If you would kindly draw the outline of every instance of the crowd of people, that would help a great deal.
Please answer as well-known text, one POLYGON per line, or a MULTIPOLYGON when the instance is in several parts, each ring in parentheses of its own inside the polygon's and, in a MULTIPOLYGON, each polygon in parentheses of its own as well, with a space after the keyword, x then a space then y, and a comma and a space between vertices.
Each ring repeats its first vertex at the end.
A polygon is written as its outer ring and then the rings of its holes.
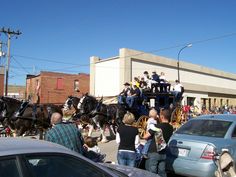
POLYGON ((132 83, 127 83, 129 82, 124 83, 124 88, 118 97, 118 103, 123 104, 127 103, 126 104, 131 108, 133 107, 134 103, 139 101, 140 100, 144 99, 144 95, 142 94, 143 92, 160 93, 172 93, 175 97, 176 99, 180 99, 181 96, 184 91, 184 88, 182 84, 177 80, 176 79, 175 84, 171 91, 171 84, 166 80, 165 73, 161 72, 159 76, 156 72, 157 71, 153 71, 151 77, 150 76, 148 72, 149 71, 144 71, 143 76, 141 77, 134 77, 134 79, 132 83))
MULTIPOLYGON (((117 160, 118 164, 123 165, 134 167, 139 167, 141 159, 145 161, 145 169, 151 172, 156 173, 163 177, 167 176, 166 175, 165 170, 166 148, 166 144, 170 138, 173 132, 173 127, 169 124, 170 116, 170 111, 165 109, 161 111, 160 115, 159 117, 157 112, 154 108, 149 111, 149 118, 147 122, 147 126, 146 133, 144 137, 146 141, 145 145, 141 144, 140 141, 139 132, 137 127, 133 126, 135 119, 134 115, 131 113, 126 113, 123 118, 123 123, 118 127, 116 135, 116 142, 118 143, 118 147, 117 160)), ((81 154, 95 162, 104 162, 106 155, 101 153, 101 151, 97 144, 96 138, 88 137, 83 137, 80 131, 76 125, 72 123, 64 123, 62 120, 62 115, 56 112, 52 114, 51 118, 51 122, 52 128, 46 132, 45 136, 45 140, 62 145, 76 152, 81 154)))
POLYGON ((123 123, 125 124, 119 125, 116 136, 116 142, 119 144, 117 158, 118 164, 123 165, 134 167, 139 167, 141 160, 144 161, 144 168, 150 172, 158 174, 162 177, 166 177, 165 165, 166 155, 166 144, 169 140, 173 132, 173 127, 169 123, 171 115, 169 110, 165 109, 161 111, 160 115, 159 117, 157 112, 154 108, 149 111, 149 118, 147 124, 146 132, 143 138, 147 141, 143 146, 140 142, 138 131, 138 128, 133 126, 135 119, 133 113, 128 113, 124 116, 123 123), (141 156, 141 158, 136 157, 141 156), (129 134, 129 136, 126 135, 129 134))

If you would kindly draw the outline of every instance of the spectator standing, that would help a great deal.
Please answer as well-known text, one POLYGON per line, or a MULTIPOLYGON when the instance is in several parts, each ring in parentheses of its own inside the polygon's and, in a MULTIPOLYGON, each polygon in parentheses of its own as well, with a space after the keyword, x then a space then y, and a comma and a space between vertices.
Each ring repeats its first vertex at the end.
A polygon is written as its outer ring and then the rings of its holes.
MULTIPOLYGON (((158 173, 161 177, 166 177, 165 164, 166 166, 165 160, 166 162, 166 153, 167 149, 165 148, 160 151, 157 150, 154 134, 155 132, 150 129, 144 137, 146 139, 151 138, 152 140, 148 150, 148 158, 145 163, 145 168, 149 171, 154 173, 158 173)), ((161 123, 156 125, 156 127, 161 129, 163 134, 164 139, 166 143, 168 142, 173 132, 173 128, 169 123, 169 122, 171 115, 169 111, 170 110, 165 109, 161 111, 160 117, 160 121, 161 123)))
POLYGON ((51 122, 52 128, 47 132, 45 136, 45 140, 48 141, 59 144, 68 148, 72 150, 81 154, 85 153, 84 152, 84 150, 83 146, 84 142, 81 134, 77 128, 75 124, 69 123, 62 123, 62 116, 61 114, 56 112, 57 113, 53 113, 51 117, 51 122))
MULTIPOLYGON (((154 129, 156 128, 157 122, 158 117, 157 112, 155 109, 151 109, 149 112, 149 118, 148 118, 146 131, 147 133, 150 129, 154 131, 155 131, 154 129)), ((144 158, 147 158, 147 155, 149 147, 152 141, 151 137, 150 137, 145 144, 143 149, 142 152, 144 158)))
POLYGON ((120 165, 124 165, 134 167, 136 163, 136 157, 135 148, 137 148, 139 144, 139 139, 138 128, 132 126, 133 122, 134 124, 135 119, 134 115, 131 113, 127 113, 124 115, 123 122, 125 124, 122 124, 118 127, 116 137, 116 142, 119 144, 117 158, 119 166, 120 165))

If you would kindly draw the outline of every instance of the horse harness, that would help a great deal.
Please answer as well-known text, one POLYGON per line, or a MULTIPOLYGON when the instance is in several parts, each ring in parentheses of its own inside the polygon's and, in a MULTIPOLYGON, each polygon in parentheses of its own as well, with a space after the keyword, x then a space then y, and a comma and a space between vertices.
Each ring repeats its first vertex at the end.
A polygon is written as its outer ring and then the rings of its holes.
MULTIPOLYGON (((23 101, 19 109, 20 110, 18 110, 13 114, 16 116, 14 116, 17 120, 17 118, 24 119, 29 119, 35 121, 37 117, 37 106, 38 106, 37 104, 33 104, 32 107, 32 117, 24 117, 23 115, 26 109, 29 107, 30 103, 27 101, 24 102, 23 101)), ((48 118, 49 119, 51 118, 52 112, 52 108, 49 106, 47 106, 48 118)), ((40 111, 43 112, 43 108, 44 107, 40 106, 40 111)))

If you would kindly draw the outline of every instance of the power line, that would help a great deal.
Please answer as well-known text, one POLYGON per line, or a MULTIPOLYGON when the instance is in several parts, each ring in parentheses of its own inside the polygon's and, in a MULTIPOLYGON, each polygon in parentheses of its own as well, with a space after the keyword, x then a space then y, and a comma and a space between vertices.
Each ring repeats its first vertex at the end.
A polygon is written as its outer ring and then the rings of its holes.
MULTIPOLYGON (((230 33, 214 37, 204 39, 200 40, 198 40, 190 42, 179 44, 173 46, 167 47, 162 48, 148 51, 140 52, 136 54, 127 56, 125 57, 131 57, 141 55, 147 53, 156 53, 161 51, 168 50, 185 46, 188 44, 196 44, 203 43, 215 40, 217 40, 234 36, 236 36, 236 32, 232 32, 234 33, 230 33)), ((32 60, 36 60, 49 62, 54 63, 59 63, 63 64, 74 65, 75 67, 88 66, 89 66, 89 64, 85 64, 79 65, 74 63, 64 62, 59 61, 54 59, 42 58, 34 57, 30 56, 20 55, 14 54, 13 56, 19 57, 32 60)), ((126 58, 124 57, 119 57, 122 58, 126 58)), ((65 60, 67 59, 62 59, 65 60)))
POLYGON ((19 63, 13 55, 12 58, 26 73, 31 73, 23 67, 20 62, 19 63))
MULTIPOLYGON (((77 65, 79 64, 65 62, 57 61, 59 60, 49 59, 41 58, 29 56, 19 55, 14 54, 14 56, 23 58, 31 60, 44 61, 52 63, 58 63, 72 65, 77 65)), ((67 60, 65 59, 64 59, 62 60, 67 60)))

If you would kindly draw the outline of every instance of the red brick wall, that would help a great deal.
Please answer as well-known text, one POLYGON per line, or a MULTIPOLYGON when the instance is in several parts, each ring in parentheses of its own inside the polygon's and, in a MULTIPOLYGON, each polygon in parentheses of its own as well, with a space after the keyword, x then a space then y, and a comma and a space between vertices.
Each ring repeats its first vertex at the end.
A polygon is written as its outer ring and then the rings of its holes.
POLYGON ((0 96, 3 96, 4 94, 4 74, 0 74, 0 96))
POLYGON ((84 93, 90 92, 89 91, 89 75, 87 74, 66 74, 62 73, 46 72, 41 72, 41 73, 38 77, 30 78, 32 79, 27 79, 27 96, 31 91, 31 95, 33 93, 36 97, 36 87, 37 83, 36 80, 39 80, 40 84, 39 94, 40 98, 40 103, 49 103, 60 104, 64 103, 68 96, 71 95, 76 96, 80 96, 84 93), (74 88, 74 83, 75 79, 79 81, 79 88, 80 92, 77 92, 74 88), (57 88, 57 80, 58 78, 62 80, 62 88, 60 89, 57 88))

